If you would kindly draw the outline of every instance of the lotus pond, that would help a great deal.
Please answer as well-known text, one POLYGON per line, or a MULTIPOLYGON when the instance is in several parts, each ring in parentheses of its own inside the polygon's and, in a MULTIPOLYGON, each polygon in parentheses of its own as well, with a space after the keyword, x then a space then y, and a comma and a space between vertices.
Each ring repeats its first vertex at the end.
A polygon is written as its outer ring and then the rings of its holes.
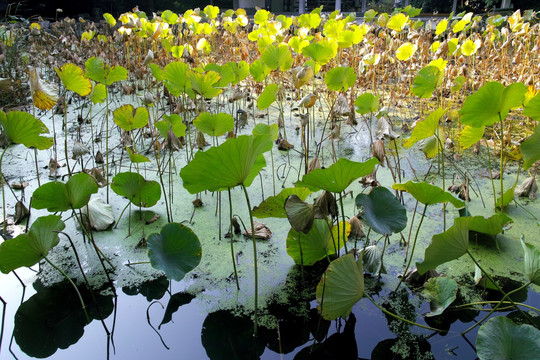
POLYGON ((536 359, 540 348, 539 314, 540 256, 540 214, 536 178, 540 156, 540 29, 535 12, 488 16, 463 13, 425 22, 417 19, 421 9, 407 7, 390 14, 368 11, 360 21, 352 14, 313 12, 291 17, 260 10, 250 19, 242 9, 225 11, 211 6, 178 14, 168 10, 151 16, 138 9, 97 23, 70 19, 0 24, 2 224, 3 241, 0 245, 0 298, 2 305, 0 358, 94 359, 98 358, 279 359, 454 359, 536 359))

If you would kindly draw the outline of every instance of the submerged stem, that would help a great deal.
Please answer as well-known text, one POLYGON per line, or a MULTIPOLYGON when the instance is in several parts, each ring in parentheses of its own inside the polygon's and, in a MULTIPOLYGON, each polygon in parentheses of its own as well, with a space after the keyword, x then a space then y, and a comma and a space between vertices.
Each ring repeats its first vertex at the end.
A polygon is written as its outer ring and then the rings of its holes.
POLYGON ((234 251, 233 240, 234 233, 233 228, 233 217, 232 200, 230 188, 228 188, 229 207, 230 213, 230 227, 229 231, 230 237, 230 243, 232 260, 237 290, 240 290, 238 275, 237 271, 236 262, 234 251))
POLYGON ((246 188, 244 184, 241 184, 246 200, 249 213, 250 220, 252 233, 252 237, 254 257, 254 335, 257 336, 258 320, 258 277, 257 256, 257 252, 255 234, 254 222, 252 213, 251 208, 249 196, 246 188))

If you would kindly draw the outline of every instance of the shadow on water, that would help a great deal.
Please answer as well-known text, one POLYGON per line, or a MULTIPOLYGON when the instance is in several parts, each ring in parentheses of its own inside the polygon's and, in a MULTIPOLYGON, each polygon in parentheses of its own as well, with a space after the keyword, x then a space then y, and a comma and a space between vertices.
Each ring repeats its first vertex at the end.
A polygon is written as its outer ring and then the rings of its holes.
MULTIPOLYGON (((315 289, 328 264, 325 260, 301 271, 299 267, 291 267, 283 291, 275 296, 263 310, 268 323, 261 328, 257 337, 253 336, 253 320, 243 309, 222 309, 206 315, 200 329, 200 343, 189 344, 211 360, 248 359, 277 359, 304 360, 333 359, 429 359, 476 358, 473 332, 461 337, 460 333, 484 316, 501 297, 487 287, 472 288, 483 302, 483 310, 459 307, 472 301, 460 292, 454 302, 442 315, 427 317, 429 305, 416 291, 402 287, 398 292, 390 292, 383 281, 366 275, 366 292, 375 298, 385 299, 379 305, 403 318, 443 330, 436 332, 417 328, 382 313, 368 302, 361 299, 347 319, 328 321, 321 318, 316 308, 315 289)), ((110 318, 114 310, 114 298, 94 289, 93 296, 85 286, 79 286, 79 290, 87 306, 88 321, 82 311, 79 299, 69 283, 63 282, 47 288, 35 281, 36 293, 21 304, 15 314, 14 339, 24 353, 32 357, 43 358, 51 357, 60 349, 66 349, 81 340, 88 325, 95 320, 110 318)), ((160 337, 172 334, 198 331, 183 322, 182 312, 200 311, 193 295, 183 292, 171 293, 171 283, 163 276, 143 283, 135 287, 124 287, 122 298, 140 295, 137 300, 141 313, 146 307, 146 317, 150 306, 158 301, 165 309, 158 314, 161 320, 156 329, 148 322, 160 337)), ((148 328, 138 329, 132 331, 145 331, 149 347, 155 348, 157 354, 169 354, 161 358, 171 358, 179 349, 173 342, 170 351, 157 344, 155 334, 150 333, 148 328)), ((539 303, 539 295, 532 291, 514 293, 513 301, 523 303, 539 303)), ((502 313, 517 323, 528 323, 521 313, 506 307, 502 313)), ((507 293, 523 284, 504 278, 496 278, 507 293)), ((94 347, 96 339, 87 336, 82 342, 89 348, 94 347)), ((121 355, 110 353, 111 359, 121 355)), ((463 288, 473 285, 462 283, 463 288)), ((534 317, 535 322, 540 325, 538 318, 534 317)))

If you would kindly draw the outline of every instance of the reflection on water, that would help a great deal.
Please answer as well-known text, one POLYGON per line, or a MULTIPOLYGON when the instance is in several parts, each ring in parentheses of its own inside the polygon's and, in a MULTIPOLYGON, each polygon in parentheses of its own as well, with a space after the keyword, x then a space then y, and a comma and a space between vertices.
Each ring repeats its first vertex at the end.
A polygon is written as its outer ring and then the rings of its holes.
MULTIPOLYGON (((320 317, 315 307, 315 287, 327 264, 323 261, 301 272, 299 267, 290 268, 282 294, 277 294, 264 310, 267 326, 260 328, 258 337, 253 336, 253 320, 237 309, 222 309, 206 315, 195 295, 186 293, 163 277, 144 282, 140 286, 122 289, 118 296, 116 310, 114 295, 95 290, 91 293, 85 286, 79 286, 89 318, 85 317, 78 297, 71 285, 65 282, 44 288, 39 282, 34 283, 35 294, 26 299, 14 312, 13 350, 18 358, 32 357, 61 359, 142 358, 176 359, 180 357, 190 359, 288 359, 292 360, 319 359, 434 359, 475 358, 473 331, 462 338, 460 332, 485 315, 485 311, 460 310, 454 307, 469 301, 460 295, 452 306, 440 316, 423 318, 422 314, 427 312, 428 306, 422 298, 404 287, 395 293, 389 293, 388 287, 372 278, 366 277, 366 291, 375 298, 384 299, 380 304, 386 309, 404 318, 444 330, 439 333, 411 326, 381 312, 365 300, 361 300, 347 319, 329 322, 320 317), (107 346, 107 334, 99 319, 104 319, 107 327, 113 333, 111 342, 107 346), (149 306, 158 302, 163 306, 149 306), (163 346, 160 337, 170 349, 163 346), (155 325, 156 334, 149 323, 155 325)), ((539 303, 539 295, 531 291, 517 293, 514 302, 539 303)), ((499 278, 507 292, 522 284, 499 278)), ((521 313, 514 311, 507 315, 517 323, 526 322, 521 313)), ((482 289, 484 300, 496 299, 492 290, 482 289)), ((0 358, 12 358, 4 344, 0 358)), ((486 310, 495 305, 485 305, 486 310)))

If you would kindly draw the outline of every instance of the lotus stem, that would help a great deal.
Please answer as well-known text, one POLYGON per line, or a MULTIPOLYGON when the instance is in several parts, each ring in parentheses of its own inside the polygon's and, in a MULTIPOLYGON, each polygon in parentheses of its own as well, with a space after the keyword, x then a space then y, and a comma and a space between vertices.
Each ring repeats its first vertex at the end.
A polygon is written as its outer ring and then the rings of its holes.
POLYGON ((240 290, 240 288, 237 270, 233 242, 234 233, 233 228, 233 217, 232 200, 230 188, 228 188, 229 207, 230 213, 230 229, 229 227, 230 240, 231 254, 234 272, 236 285, 237 286, 237 290, 240 290))
POLYGON ((7 228, 6 219, 6 205, 5 201, 4 180, 2 169, 2 161, 5 153, 7 149, 7 145, 2 152, 0 156, 0 175, 1 175, 0 179, 2 195, 2 199, 3 219, 3 235, 6 235, 7 228))
POLYGON ((365 297, 369 300, 378 308, 384 313, 398 320, 402 321, 411 325, 416 326, 433 331, 439 332, 443 332, 445 331, 439 329, 420 324, 417 323, 404 318, 385 309, 372 299, 369 295, 365 294, 364 293, 364 297, 365 297))
POLYGON ((0 301, 1 301, 3 305, 2 318, 0 329, 0 352, 1 350, 2 342, 4 333, 5 321, 6 313, 7 303, 0 295, 0 301))
POLYGON ((251 226, 254 257, 254 335, 257 336, 258 320, 258 275, 257 256, 257 252, 255 234, 254 222, 252 213, 251 208, 249 196, 246 188, 244 184, 241 184, 245 196, 249 214, 251 226))
POLYGON ((414 240, 413 241, 413 245, 411 249, 411 253, 409 259, 409 260, 403 273, 403 276, 401 277, 399 282, 394 291, 397 291, 403 281, 412 261, 414 254, 415 247, 417 242, 417 240, 421 226, 425 217, 426 210, 428 205, 426 204, 425 203, 421 218, 416 231, 414 240))
POLYGON ((483 322, 493 314, 502 304, 507 297, 509 301, 513 306, 516 310, 520 312, 522 316, 528 320, 532 324, 530 325, 536 326, 530 316, 523 312, 517 305, 510 297, 510 295, 528 287, 532 283, 530 282, 525 284, 518 288, 506 293, 500 287, 484 269, 480 265, 468 249, 467 253, 472 260, 475 264, 488 279, 490 282, 496 286, 498 291, 504 296, 498 303, 486 316, 463 332, 461 334, 463 335, 467 333, 483 322))
POLYGON ((87 323, 90 323, 90 319, 86 310, 86 306, 83 299, 81 294, 78 289, 76 284, 73 281, 66 273, 53 263, 45 256, 43 258, 54 268, 62 274, 70 283, 73 287, 79 298, 79 300, 81 304, 83 312, 84 312, 87 323))
MULTIPOLYGON (((497 304, 499 303, 504 304, 510 306, 511 304, 513 309, 513 305, 509 300, 508 302, 504 301, 481 301, 477 302, 474 302, 460 305, 452 307, 457 309, 468 308, 477 305, 482 305, 497 304)), ((515 304, 535 311, 540 313, 540 309, 537 308, 527 304, 516 302, 515 304)), ((491 311, 491 309, 486 309, 486 311, 491 311)), ((483 309, 474 309, 477 310, 485 310, 483 309)))
MULTIPOLYGON (((504 196, 503 177, 504 155, 504 135, 503 120, 500 112, 498 113, 501 131, 501 135, 500 164, 500 186, 501 198, 500 207, 501 213, 504 209, 504 196)), ((518 173, 519 175, 519 170, 518 173)))
MULTIPOLYGON (((345 253, 348 253, 348 251, 346 243, 346 222, 344 209, 343 200, 343 196, 340 196, 339 200, 341 209, 343 225, 342 227, 343 231, 343 244, 345 248, 345 253)), ((338 247, 339 245, 339 234, 338 236, 338 247)), ((338 230, 339 228, 339 221, 338 223, 338 230)), ((339 257, 339 253, 338 251, 338 255, 339 257)))

